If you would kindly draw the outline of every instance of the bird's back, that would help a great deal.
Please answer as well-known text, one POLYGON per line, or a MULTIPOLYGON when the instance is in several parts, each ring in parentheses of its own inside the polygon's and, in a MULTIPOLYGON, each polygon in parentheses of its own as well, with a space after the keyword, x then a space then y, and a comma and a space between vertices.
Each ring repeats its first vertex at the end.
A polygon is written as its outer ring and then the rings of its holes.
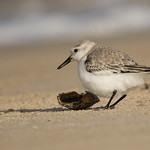
POLYGON ((121 51, 112 49, 112 48, 96 44, 91 50, 88 55, 86 60, 85 61, 85 67, 88 72, 95 72, 106 71, 104 70, 110 71, 114 73, 133 73, 146 72, 150 72, 150 67, 145 66, 141 65, 139 65, 125 53, 121 51))

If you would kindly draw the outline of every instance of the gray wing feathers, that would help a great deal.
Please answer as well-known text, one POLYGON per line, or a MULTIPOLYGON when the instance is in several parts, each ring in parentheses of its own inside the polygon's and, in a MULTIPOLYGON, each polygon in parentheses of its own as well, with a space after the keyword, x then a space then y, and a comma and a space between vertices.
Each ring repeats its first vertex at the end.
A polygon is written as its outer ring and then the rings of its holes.
POLYGON ((111 71, 114 73, 129 73, 146 72, 150 72, 150 67, 142 66, 139 65, 126 54, 124 52, 120 51, 114 50, 108 47, 99 47, 97 46, 92 48, 95 49, 88 55, 86 60, 85 63, 85 67, 88 72, 97 72, 106 70, 111 71))
POLYGON ((127 65, 123 67, 127 70, 130 70, 128 71, 134 73, 143 72, 150 72, 150 67, 139 65, 134 65, 136 66, 132 65, 134 66, 129 66, 127 65))

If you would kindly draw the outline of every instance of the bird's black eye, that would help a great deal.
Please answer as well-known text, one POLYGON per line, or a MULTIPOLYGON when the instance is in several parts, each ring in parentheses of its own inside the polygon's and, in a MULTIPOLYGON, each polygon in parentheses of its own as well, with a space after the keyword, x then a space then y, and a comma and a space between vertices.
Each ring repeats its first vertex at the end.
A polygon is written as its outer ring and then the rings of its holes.
POLYGON ((75 54, 77 51, 78 53, 78 49, 74 49, 75 54))

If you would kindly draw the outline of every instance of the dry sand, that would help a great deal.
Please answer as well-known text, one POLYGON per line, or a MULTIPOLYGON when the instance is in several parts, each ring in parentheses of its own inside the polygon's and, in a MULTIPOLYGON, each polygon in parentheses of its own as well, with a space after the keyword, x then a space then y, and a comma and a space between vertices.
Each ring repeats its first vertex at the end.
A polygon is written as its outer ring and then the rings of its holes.
MULTIPOLYGON (((75 90, 78 92, 83 92, 83 89, 78 78, 76 68, 76 63, 71 64, 59 71, 56 70, 57 66, 69 55, 69 48, 73 45, 70 43, 63 45, 46 45, 27 47, 17 47, 16 50, 9 50, 1 51, 0 58, 0 109, 0 149, 5 150, 34 149, 38 150, 43 149, 59 149, 63 150, 70 149, 119 149, 134 149, 141 150, 139 149, 149 150, 150 146, 150 88, 146 89, 143 87, 137 89, 129 93, 127 98, 116 106, 116 108, 112 110, 96 110, 95 108, 106 104, 108 99, 100 98, 100 102, 94 105, 91 109, 78 111, 69 110, 60 106, 57 102, 56 97, 58 93, 75 90)), ((149 37, 144 38, 133 38, 121 40, 112 40, 104 41, 104 43, 118 49, 121 49, 128 53, 131 57, 141 64, 148 65, 150 66, 150 48, 149 37)))

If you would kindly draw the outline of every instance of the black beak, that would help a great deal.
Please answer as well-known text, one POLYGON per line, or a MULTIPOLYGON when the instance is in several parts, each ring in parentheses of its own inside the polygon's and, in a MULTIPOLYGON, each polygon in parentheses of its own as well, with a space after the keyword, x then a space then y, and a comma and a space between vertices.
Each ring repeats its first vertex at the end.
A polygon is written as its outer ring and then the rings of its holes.
POLYGON ((60 69, 66 65, 71 62, 72 59, 70 55, 57 69, 60 69))

